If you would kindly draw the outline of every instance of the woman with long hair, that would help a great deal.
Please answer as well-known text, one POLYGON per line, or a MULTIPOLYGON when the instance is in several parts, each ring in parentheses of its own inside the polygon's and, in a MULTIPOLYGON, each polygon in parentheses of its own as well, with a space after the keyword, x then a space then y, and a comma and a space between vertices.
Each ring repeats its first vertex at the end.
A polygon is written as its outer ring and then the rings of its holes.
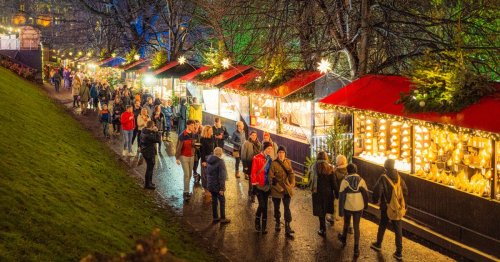
POLYGON ((200 148, 201 170, 201 178, 202 186, 205 192, 206 199, 209 199, 210 195, 211 195, 207 188, 207 172, 206 174, 207 160, 208 156, 213 154, 213 151, 215 147, 215 141, 213 135, 213 130, 211 126, 207 125, 202 128, 200 141, 201 145, 200 148))
POLYGON ((320 224, 320 228, 318 234, 322 236, 326 236, 326 214, 333 214, 334 210, 334 206, 333 203, 337 190, 336 180, 334 174, 334 168, 329 162, 328 156, 326 152, 322 151, 317 154, 317 160, 310 168, 313 214, 314 216, 318 216, 320 224))

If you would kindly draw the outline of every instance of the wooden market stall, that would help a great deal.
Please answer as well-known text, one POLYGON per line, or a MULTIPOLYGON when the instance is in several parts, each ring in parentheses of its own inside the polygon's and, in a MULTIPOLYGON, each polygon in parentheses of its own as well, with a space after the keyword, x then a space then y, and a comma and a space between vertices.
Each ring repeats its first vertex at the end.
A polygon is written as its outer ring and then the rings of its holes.
POLYGON ((134 88, 132 89, 137 89, 142 88, 142 85, 140 75, 138 72, 141 69, 149 67, 149 59, 143 58, 123 66, 121 69, 122 69, 125 75, 125 84, 128 86, 134 88))
POLYGON ((156 86, 160 88, 159 92, 162 99, 173 98, 175 99, 185 97, 187 96, 186 87, 185 81, 181 81, 180 77, 184 76, 196 70, 196 68, 194 68, 190 65, 186 63, 182 64, 176 61, 172 61, 161 67, 153 71, 152 74, 154 77, 156 86))
POLYGON ((457 113, 440 114, 434 113, 426 113, 410 114, 405 112, 402 104, 396 104, 402 93, 409 93, 411 83, 407 78, 399 76, 389 76, 371 75, 360 78, 321 101, 329 108, 353 115, 354 138, 355 150, 353 162, 357 164, 359 173, 366 180, 370 191, 383 171, 383 164, 386 158, 396 159, 396 167, 405 180, 409 190, 407 218, 425 226, 432 231, 493 256, 500 257, 500 176, 500 99, 497 92, 497 97, 487 97, 457 113))

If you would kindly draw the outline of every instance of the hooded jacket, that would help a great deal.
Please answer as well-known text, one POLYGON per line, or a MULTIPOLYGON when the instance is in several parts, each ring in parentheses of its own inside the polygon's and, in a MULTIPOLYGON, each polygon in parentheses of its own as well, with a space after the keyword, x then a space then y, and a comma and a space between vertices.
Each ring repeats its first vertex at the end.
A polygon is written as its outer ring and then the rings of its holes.
POLYGON ((214 192, 225 191, 225 183, 227 175, 227 172, 224 160, 214 155, 210 155, 207 159, 207 188, 210 192, 214 192))
POLYGON ((191 104, 189 108, 188 115, 189 119, 192 120, 198 120, 201 124, 202 120, 202 108, 201 104, 191 104))
POLYGON ((156 146, 155 144, 161 142, 161 136, 159 132, 146 128, 144 128, 141 133, 140 140, 141 138, 141 152, 145 158, 150 158, 155 157, 157 153, 156 146))
POLYGON ((355 212, 362 210, 366 208, 364 199, 367 199, 367 191, 368 191, 366 183, 359 175, 354 173, 355 174, 348 174, 342 181, 340 185, 339 204, 339 213, 342 217, 345 209, 346 210, 355 212))
POLYGON ((388 183, 387 179, 382 176, 385 174, 390 178, 394 184, 397 183, 398 177, 399 177, 401 185, 404 198, 406 198, 408 194, 408 190, 404 180, 395 169, 386 169, 384 173, 380 176, 375 185, 373 190, 372 199, 374 204, 380 203, 380 210, 387 210, 387 202, 390 201, 392 193, 392 186, 388 183))

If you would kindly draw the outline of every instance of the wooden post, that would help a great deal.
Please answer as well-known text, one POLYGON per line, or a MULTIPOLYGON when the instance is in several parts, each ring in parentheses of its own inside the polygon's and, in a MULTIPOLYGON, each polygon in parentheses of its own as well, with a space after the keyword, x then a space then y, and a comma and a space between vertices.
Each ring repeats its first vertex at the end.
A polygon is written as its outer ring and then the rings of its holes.
POLYGON ((282 134, 282 126, 280 114, 281 114, 280 106, 281 104, 280 99, 276 99, 276 103, 275 104, 276 109, 277 127, 277 134, 282 134))

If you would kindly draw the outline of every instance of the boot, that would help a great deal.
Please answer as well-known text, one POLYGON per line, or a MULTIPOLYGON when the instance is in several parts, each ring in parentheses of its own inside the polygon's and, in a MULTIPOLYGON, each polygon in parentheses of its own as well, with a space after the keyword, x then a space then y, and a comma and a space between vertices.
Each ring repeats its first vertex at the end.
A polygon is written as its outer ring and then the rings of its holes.
POLYGON ((280 223, 280 222, 278 219, 275 223, 275 231, 278 232, 281 230, 280 223))
POLYGON ((260 217, 256 217, 255 220, 255 228, 257 232, 260 232, 261 230, 261 219, 260 217))
POLYGON ((288 236, 294 236, 292 235, 296 232, 295 231, 291 229, 290 222, 285 222, 285 234, 288 236))
POLYGON ((266 234, 268 233, 267 230, 267 219, 262 218, 264 219, 262 219, 262 223, 261 230, 262 234, 266 234))
POLYGON ((239 171, 236 171, 235 173, 235 177, 238 178, 240 178, 239 171))

